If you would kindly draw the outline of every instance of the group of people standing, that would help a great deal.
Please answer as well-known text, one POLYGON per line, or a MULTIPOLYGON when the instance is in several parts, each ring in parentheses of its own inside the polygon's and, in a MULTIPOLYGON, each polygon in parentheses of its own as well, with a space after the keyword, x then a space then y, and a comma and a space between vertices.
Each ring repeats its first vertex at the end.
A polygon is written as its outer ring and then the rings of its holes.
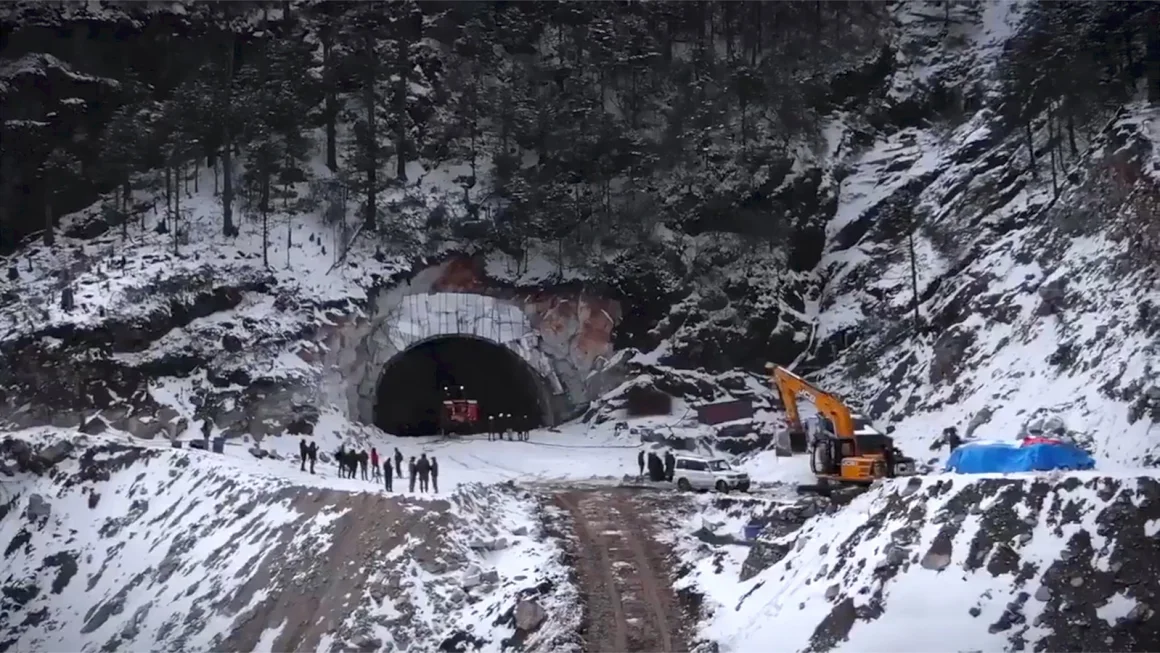
POLYGON ((499 414, 488 417, 485 423, 485 428, 489 441, 511 438, 520 441, 528 441, 532 424, 531 419, 528 415, 521 416, 514 416, 510 414, 499 414))
MULTIPOLYGON (((385 490, 389 492, 394 491, 394 478, 403 478, 403 466, 404 456, 398 448, 394 449, 393 456, 380 456, 376 447, 369 450, 348 449, 343 444, 335 453, 335 461, 338 466, 340 478, 357 478, 384 483, 385 490)), ((410 492, 415 492, 417 482, 420 492, 438 492, 439 463, 434 456, 428 458, 427 453, 411 456, 406 465, 409 482, 408 487, 410 492)), ((305 472, 307 463, 313 475, 318 455, 317 443, 301 440, 300 445, 300 469, 305 472)))
POLYGON ((640 475, 643 479, 647 465, 649 480, 654 482, 667 481, 672 481, 675 467, 675 456, 667 450, 664 454, 663 459, 654 452, 650 452, 646 455, 643 450, 638 453, 637 459, 640 475))

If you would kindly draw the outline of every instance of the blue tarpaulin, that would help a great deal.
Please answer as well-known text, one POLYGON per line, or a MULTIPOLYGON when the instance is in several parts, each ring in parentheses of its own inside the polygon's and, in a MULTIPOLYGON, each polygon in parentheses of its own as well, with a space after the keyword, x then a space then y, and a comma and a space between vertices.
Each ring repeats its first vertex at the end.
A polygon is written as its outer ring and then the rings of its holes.
POLYGON ((1085 470, 1094 468, 1095 462, 1089 454, 1075 446, 1067 443, 1035 444, 1021 446, 1004 443, 969 443, 959 447, 951 454, 945 470, 960 473, 1007 473, 1058 470, 1085 470))

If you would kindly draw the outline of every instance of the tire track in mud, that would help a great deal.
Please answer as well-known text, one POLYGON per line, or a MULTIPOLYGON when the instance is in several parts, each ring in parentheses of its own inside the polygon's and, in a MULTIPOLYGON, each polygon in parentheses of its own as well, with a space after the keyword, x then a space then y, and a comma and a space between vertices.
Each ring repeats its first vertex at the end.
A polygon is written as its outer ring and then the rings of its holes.
POLYGON ((653 522, 638 507, 629 492, 617 489, 597 491, 566 491, 555 495, 556 504, 568 511, 574 525, 576 562, 588 627, 584 649, 588 653, 656 652, 673 653, 686 651, 681 610, 666 572, 667 549, 652 537, 653 522))

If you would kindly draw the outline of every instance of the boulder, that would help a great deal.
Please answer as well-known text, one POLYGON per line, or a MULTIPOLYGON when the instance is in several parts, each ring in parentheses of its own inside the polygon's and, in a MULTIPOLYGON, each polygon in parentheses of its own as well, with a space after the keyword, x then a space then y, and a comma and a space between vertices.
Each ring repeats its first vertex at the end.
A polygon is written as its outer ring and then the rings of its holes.
POLYGON ((125 420, 124 430, 128 432, 135 437, 142 439, 153 439, 164 430, 165 426, 163 422, 152 416, 144 416, 140 417, 132 416, 125 420))
POLYGON ((931 570, 940 571, 946 568, 951 563, 951 556, 946 554, 931 551, 924 556, 921 562, 921 566, 926 569, 931 570))
POLYGON ((102 417, 98 415, 83 423, 80 427, 80 431, 88 435, 99 435, 105 432, 108 428, 108 424, 102 417))
POLYGON ((39 494, 32 494, 29 499, 24 515, 27 521, 35 523, 42 523, 48 519, 51 515, 51 506, 43 496, 39 494))
POLYGON ((74 443, 68 440, 61 440, 45 447, 36 454, 46 465, 53 466, 69 457, 75 449, 74 443))
POLYGON ((1038 314, 1042 316, 1057 314, 1067 308, 1068 304, 1068 297, 1066 289, 1067 283, 1067 278, 1061 277, 1039 287, 1038 293, 1042 301, 1038 308, 1038 314))
POLYGON ((547 617, 546 611, 535 599, 520 599, 517 604, 514 611, 514 619, 516 627, 519 631, 526 632, 531 632, 540 627, 547 617))
POLYGON ((227 333, 222 337, 221 344, 224 350, 231 353, 236 353, 242 351, 244 345, 240 337, 231 333, 227 333))
POLYGON ((482 572, 478 566, 472 565, 465 572, 461 580, 461 586, 465 589, 470 589, 479 586, 483 581, 482 576, 482 572))

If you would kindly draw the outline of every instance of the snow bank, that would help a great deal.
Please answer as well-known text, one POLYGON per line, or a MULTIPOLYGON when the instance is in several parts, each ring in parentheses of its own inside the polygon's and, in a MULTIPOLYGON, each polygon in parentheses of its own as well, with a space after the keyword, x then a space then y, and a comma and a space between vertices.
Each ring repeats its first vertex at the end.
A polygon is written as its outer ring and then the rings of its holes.
MULTIPOLYGON (((98 648, 189 650, 314 650, 338 646, 436 649, 446 640, 469 636, 486 650, 500 650, 504 640, 517 635, 514 618, 500 619, 521 597, 555 607, 571 592, 557 548, 541 534, 534 501, 510 487, 463 485, 442 501, 424 501, 388 495, 363 484, 359 491, 309 484, 309 475, 292 480, 271 473, 254 475, 242 459, 199 452, 135 446, 114 438, 92 439, 43 430, 0 440, 0 471, 8 475, 0 505, 0 540, 5 546, 7 579, 0 609, 10 617, 0 629, 2 645, 25 650, 88 650, 98 648)), ((550 643, 553 621, 532 635, 550 643)))
MULTIPOLYGON (((783 650, 911 651, 974 650, 1155 650, 1160 644, 1160 632, 1152 619, 1160 592, 1143 580, 1152 577, 1156 556, 1154 535, 1160 522, 1160 480, 1155 476, 1117 476, 1077 473, 1071 475, 991 477, 940 476, 881 484, 846 507, 810 508, 805 514, 787 502, 777 515, 766 506, 748 506, 748 513, 773 515, 769 525, 752 548, 736 545, 684 546, 683 553, 692 568, 681 583, 704 594, 710 613, 702 633, 726 652, 760 650, 775 640, 783 650)), ((724 530, 735 530, 749 518, 742 509, 727 523, 728 510, 709 507, 701 513, 724 530)))

